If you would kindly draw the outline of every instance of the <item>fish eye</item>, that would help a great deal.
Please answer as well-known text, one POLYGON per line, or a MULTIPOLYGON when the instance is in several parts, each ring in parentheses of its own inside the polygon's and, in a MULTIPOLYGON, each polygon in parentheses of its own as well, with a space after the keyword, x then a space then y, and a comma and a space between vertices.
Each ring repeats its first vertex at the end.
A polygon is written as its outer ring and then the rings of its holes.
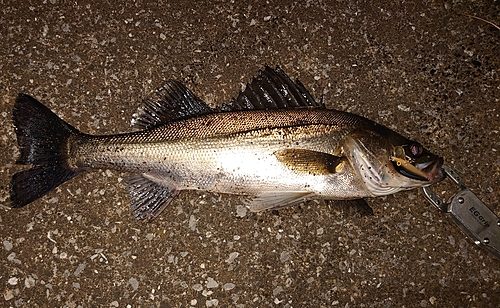
POLYGON ((415 157, 419 157, 423 152, 423 147, 419 144, 418 143, 414 143, 410 145, 410 150, 411 154, 415 157))

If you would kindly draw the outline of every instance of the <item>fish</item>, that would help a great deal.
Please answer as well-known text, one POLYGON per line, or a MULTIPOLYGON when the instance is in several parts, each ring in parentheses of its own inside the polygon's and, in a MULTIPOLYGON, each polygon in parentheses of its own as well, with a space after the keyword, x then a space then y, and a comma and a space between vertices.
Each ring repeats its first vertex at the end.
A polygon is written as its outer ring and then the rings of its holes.
POLYGON ((30 167, 13 175, 10 184, 10 198, 12 208, 20 208, 44 196, 63 183, 84 172, 97 169, 111 169, 129 172, 126 181, 132 215, 139 220, 153 220, 184 190, 196 190, 244 196, 244 204, 253 212, 286 207, 312 199, 353 200, 388 195, 405 190, 429 186, 443 179, 443 158, 431 153, 419 143, 408 139, 388 128, 364 117, 343 111, 326 108, 323 100, 317 102, 298 78, 294 81, 278 66, 274 69, 266 65, 237 97, 218 107, 212 108, 180 82, 169 80, 142 102, 131 120, 132 132, 110 135, 92 135, 81 132, 63 120, 36 99, 26 94, 19 94, 13 108, 13 120, 20 154, 16 163, 30 167))

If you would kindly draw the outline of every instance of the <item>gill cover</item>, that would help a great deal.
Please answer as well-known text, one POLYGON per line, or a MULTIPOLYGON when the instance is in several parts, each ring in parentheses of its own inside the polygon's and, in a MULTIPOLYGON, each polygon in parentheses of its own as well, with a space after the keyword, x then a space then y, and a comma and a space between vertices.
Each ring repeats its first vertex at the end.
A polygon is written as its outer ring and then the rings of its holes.
POLYGON ((441 167, 443 162, 442 158, 429 152, 418 143, 410 140, 381 125, 368 121, 367 124, 351 133, 344 146, 351 161, 369 191, 375 196, 398 192, 398 191, 429 185, 444 178, 441 167))

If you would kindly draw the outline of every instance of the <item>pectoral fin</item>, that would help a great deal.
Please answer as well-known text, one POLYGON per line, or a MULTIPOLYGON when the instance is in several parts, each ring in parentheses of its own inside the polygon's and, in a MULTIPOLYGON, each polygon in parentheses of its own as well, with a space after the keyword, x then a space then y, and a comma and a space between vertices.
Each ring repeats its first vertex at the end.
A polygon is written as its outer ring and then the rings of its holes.
POLYGON ((290 169, 297 173, 304 174, 318 175, 325 174, 331 174, 336 172, 336 168, 346 160, 346 158, 332 155, 330 154, 316 151, 301 149, 288 149, 284 150, 281 150, 274 153, 278 160, 290 169))
POLYGON ((258 195, 254 198, 248 201, 247 205, 251 212, 257 212, 265 210, 278 209, 294 205, 304 201, 309 197, 313 196, 315 193, 301 191, 293 192, 288 191, 284 192, 277 191, 273 192, 266 192, 258 195))
POLYGON ((174 188, 173 188, 162 185, 147 178, 142 175, 131 175, 126 179, 127 187, 129 193, 131 204, 131 212, 134 217, 139 220, 145 220, 143 219, 151 220, 158 216, 171 202, 180 192, 174 188))

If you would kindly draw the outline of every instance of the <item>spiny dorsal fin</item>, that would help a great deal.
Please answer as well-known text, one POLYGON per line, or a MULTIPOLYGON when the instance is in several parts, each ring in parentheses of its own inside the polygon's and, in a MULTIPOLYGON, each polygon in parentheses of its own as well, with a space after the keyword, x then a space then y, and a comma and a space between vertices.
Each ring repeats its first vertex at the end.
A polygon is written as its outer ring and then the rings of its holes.
POLYGON ((336 172, 336 168, 343 162, 346 161, 346 157, 340 157, 325 153, 316 151, 301 149, 287 149, 283 150, 277 151, 274 154, 278 160, 295 173, 315 175, 332 174, 336 172))
POLYGON ((143 130, 152 128, 173 120, 184 118, 197 115, 212 113, 213 111, 207 104, 193 94, 189 89, 179 82, 175 81, 167 81, 164 85, 157 89, 154 95, 144 100, 136 113, 132 116, 131 125, 136 130, 143 130))
POLYGON ((236 99, 233 98, 230 103, 221 106, 218 110, 223 111, 247 110, 252 109, 277 109, 299 107, 319 107, 324 108, 323 102, 316 102, 311 95, 299 80, 294 83, 279 66, 274 70, 266 65, 265 70, 259 70, 258 76, 253 79, 251 83, 247 85, 244 91, 239 93, 236 99))

